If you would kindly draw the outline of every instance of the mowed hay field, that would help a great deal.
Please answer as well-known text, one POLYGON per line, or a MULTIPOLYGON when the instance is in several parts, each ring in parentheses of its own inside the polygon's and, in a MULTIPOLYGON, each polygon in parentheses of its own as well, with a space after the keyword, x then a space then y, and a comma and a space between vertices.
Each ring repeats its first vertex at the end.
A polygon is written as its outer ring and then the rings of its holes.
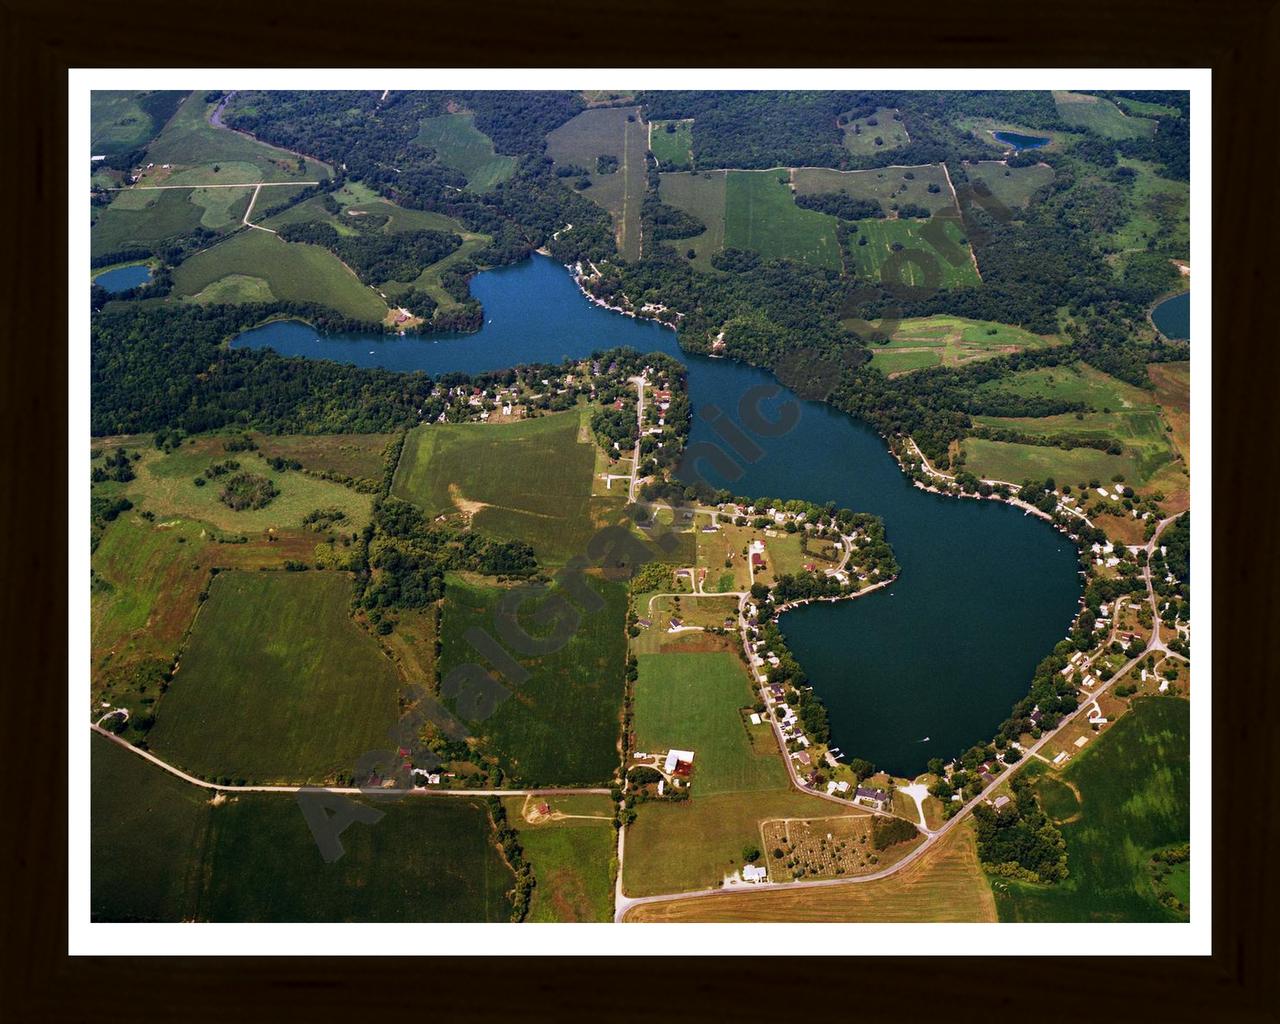
POLYGON ((978 860, 972 827, 959 827, 918 860, 888 878, 840 885, 735 893, 641 905, 626 913, 626 922, 991 922, 996 920, 995 902, 978 860))
MULTIPOLYGON (((613 219, 620 252, 624 259, 635 260, 641 255, 641 211, 646 185, 645 157, 648 150, 648 131, 638 108, 594 108, 583 111, 547 135, 547 152, 558 168, 573 165, 587 170, 592 184, 583 194, 608 211, 613 219), (600 155, 611 155, 619 161, 619 168, 612 174, 596 174, 597 160, 600 155)), ((572 187, 577 178, 564 178, 565 186, 572 187)))
POLYGON ((453 113, 425 119, 414 141, 419 145, 432 149, 443 164, 466 174, 468 190, 483 192, 511 177, 516 167, 517 157, 496 154, 492 141, 475 126, 473 114, 468 113, 453 113))
POLYGON ((979 390, 1056 398, 1084 403, 1087 411, 1043 417, 973 417, 976 424, 1048 437, 1072 435, 1119 441, 1123 449, 1119 456, 1092 448, 1065 449, 967 438, 963 443, 967 469, 979 476, 1020 483, 1024 478, 1041 479, 1052 475, 1057 481, 1074 485, 1095 478, 1106 482, 1119 472, 1130 486, 1163 490, 1175 511, 1184 507, 1187 478, 1152 392, 1130 385, 1082 363, 1025 371, 999 381, 981 385, 979 390))
POLYGON ((322 783, 354 772, 360 755, 387 747, 389 731, 397 719, 397 674, 391 662, 350 617, 351 578, 343 573, 312 572, 221 572, 210 585, 208 599, 200 608, 172 683, 159 704, 149 743, 160 756, 199 776, 265 783, 322 783))
POLYGON ((918 288, 943 288, 977 286, 981 280, 958 216, 938 216, 926 221, 911 219, 871 219, 856 222, 846 247, 852 270, 856 276, 874 280, 882 280, 918 288))
POLYGON ((468 513, 475 528, 494 538, 527 540, 541 561, 558 565, 583 552, 602 515, 620 506, 619 498, 591 498, 596 449, 589 436, 582 440, 580 412, 572 411, 502 424, 471 423, 422 425, 409 432, 392 485, 392 494, 417 505, 433 516, 455 512, 468 513))
POLYGON ((1054 176, 1053 168, 1046 164, 1038 164, 1022 167, 1009 167, 1002 161, 984 161, 974 164, 966 164, 964 168, 970 184, 980 196, 984 185, 995 200, 1010 209, 1026 207, 1037 190, 1053 182, 1054 176))
POLYGON ((953 193, 941 163, 906 167, 891 167, 867 170, 845 171, 823 168, 796 168, 793 172, 792 183, 797 195, 842 193, 856 199, 864 199, 877 201, 886 215, 892 215, 895 205, 910 203, 923 207, 933 212, 954 207, 953 193), (937 188, 936 193, 929 190, 931 185, 937 188))
POLYGON ((1110 139, 1147 138, 1154 134, 1157 122, 1146 118, 1126 116, 1111 100, 1082 93, 1054 90, 1053 96, 1059 117, 1074 127, 1086 128, 1110 139))
POLYGON ((880 108, 872 114, 849 119, 843 127, 845 148, 854 155, 870 155, 887 150, 898 148, 910 141, 908 132, 900 119, 896 119, 897 111, 892 108, 880 108))
POLYGON ((688 168, 692 161, 693 131, 693 121, 689 119, 669 121, 654 121, 650 123, 649 143, 651 151, 660 163, 678 169, 688 168))
POLYGON ((320 246, 286 242, 266 230, 245 229, 187 259, 174 272, 173 294, 177 297, 199 302, 212 300, 213 293, 205 290, 234 275, 262 281, 275 300, 313 302, 358 319, 379 323, 387 314, 387 304, 373 289, 365 286, 335 255, 320 246))
POLYGON ((945 315, 906 319, 901 322, 887 343, 872 345, 873 365, 887 375, 895 375, 926 366, 956 366, 987 358, 1029 349, 1038 349, 1054 343, 1059 339, 1039 336, 1014 326, 945 315))
POLYGON ((354 823, 341 833, 342 857, 326 864, 293 794, 244 794, 215 800, 210 792, 183 782, 102 736, 93 736, 91 758, 91 918, 100 922, 257 921, 506 921, 510 912, 507 895, 514 881, 494 845, 487 813, 478 801, 461 798, 359 799, 384 814, 375 824, 354 823))
POLYGON ((1190 824, 1190 706, 1187 700, 1165 697, 1135 699, 1131 710, 1069 763, 1058 779, 1037 763, 1026 770, 1040 776, 1036 787, 1044 792, 1046 813, 1054 813, 1067 846, 1069 877, 1057 886, 1039 886, 1001 879, 992 882, 1001 921, 1177 921, 1183 917, 1157 903, 1147 865, 1152 851, 1188 840, 1190 824))
POLYGON ((533 868, 536 884, 527 920, 531 922, 609 922, 613 914, 613 865, 616 860, 616 833, 612 826, 614 807, 606 795, 590 797, 513 797, 504 799, 509 824, 518 830, 525 859, 533 868), (546 802, 554 813, 567 815, 560 818, 537 817, 536 824, 523 816, 526 809, 539 806, 546 802))
POLYGON ((725 247, 756 251, 766 259, 791 259, 834 270, 841 270, 842 260, 835 232, 836 220, 829 215, 797 207, 788 184, 789 172, 784 167, 765 171, 730 171, 725 186, 725 247))
POLYGON ((725 243, 725 199, 727 171, 716 170, 693 173, 674 172, 661 174, 659 194, 661 201, 695 216, 706 225, 706 229, 699 234, 686 239, 672 240, 672 246, 682 255, 692 248, 695 254, 691 261, 698 269, 709 271, 713 269, 710 263, 711 256, 722 249, 725 243))
MULTIPOLYGON (((483 754, 494 757, 505 773, 526 786, 606 784, 617 767, 625 656, 626 591, 623 582, 588 582, 601 599, 600 609, 583 608, 569 595, 551 591, 522 604, 518 624, 527 633, 526 646, 551 636, 554 627, 572 626, 567 642, 547 642, 548 650, 527 654, 503 645, 529 674, 527 681, 503 680, 507 688, 491 715, 467 723, 483 754), (533 618, 540 609, 551 616, 551 622, 537 623, 533 618)), ((466 636, 475 628, 498 640, 511 630, 498 610, 511 588, 484 586, 452 575, 447 578, 441 629, 440 675, 445 696, 449 699, 449 674, 461 666, 489 663, 466 636)))

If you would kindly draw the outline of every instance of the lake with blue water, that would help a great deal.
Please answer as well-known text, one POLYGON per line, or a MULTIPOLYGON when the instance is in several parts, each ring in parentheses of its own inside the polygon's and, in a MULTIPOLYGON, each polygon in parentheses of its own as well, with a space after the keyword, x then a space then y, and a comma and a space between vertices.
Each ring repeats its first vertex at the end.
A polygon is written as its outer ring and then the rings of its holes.
POLYGON ((762 408, 767 415, 782 402, 795 402, 801 412, 795 428, 779 437, 751 436, 763 452, 756 461, 741 462, 737 479, 725 479, 704 467, 708 482, 746 496, 795 497, 880 515, 901 567, 901 578, 891 586, 853 601, 812 605, 786 613, 780 623, 788 642, 829 711, 834 745, 901 775, 914 776, 932 756, 947 758, 988 739, 1029 687, 1034 667, 1068 631, 1081 594, 1074 545, 1044 522, 1002 503, 948 498, 913 487, 871 427, 823 404, 802 400, 776 383, 771 374, 736 362, 682 352, 671 329, 611 312, 585 299, 563 266, 537 255, 518 265, 481 273, 471 280, 472 292, 485 308, 485 324, 476 334, 404 337, 324 335, 299 322, 277 322, 246 332, 234 341, 236 347, 271 348, 281 353, 396 370, 481 372, 529 362, 553 362, 616 346, 668 353, 686 364, 694 417, 690 442, 720 442, 706 414, 711 405, 736 420, 740 397, 760 385, 776 386, 779 394, 762 408))
POLYGON ((997 141, 1011 146, 1020 151, 1031 149, 1041 148, 1049 144, 1051 140, 1049 137, 1035 136, 1009 131, 994 131, 993 136, 997 141))
POLYGON ((128 290, 143 284, 150 280, 151 274, 150 266, 144 264, 134 264, 113 269, 100 274, 93 278, 94 283, 112 293, 116 293, 128 290))
POLYGON ((1151 314, 1152 321, 1161 334, 1172 340, 1190 340, 1190 292, 1186 291, 1167 299, 1156 305, 1151 314))

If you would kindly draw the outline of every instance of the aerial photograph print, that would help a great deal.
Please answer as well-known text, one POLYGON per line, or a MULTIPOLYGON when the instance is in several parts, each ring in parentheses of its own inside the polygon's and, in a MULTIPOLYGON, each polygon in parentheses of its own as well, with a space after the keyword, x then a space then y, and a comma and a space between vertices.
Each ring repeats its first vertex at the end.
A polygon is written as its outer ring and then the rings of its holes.
POLYGON ((87 337, 72 328, 88 406, 73 411, 71 485, 84 499, 70 526, 89 620, 72 623, 72 743, 83 743, 84 927, 181 925, 166 942, 221 924, 482 923, 554 944, 591 929, 523 929, 523 924, 1091 924, 1146 923, 1183 935, 1207 917, 1207 878, 1192 889, 1193 790, 1193 723, 1208 720, 1208 661, 1193 674, 1191 601, 1192 87, 1149 89, 1140 72, 1076 80, 1004 76, 1007 88, 963 90, 827 72, 828 87, 711 88, 673 73, 610 76, 617 89, 551 89, 535 72, 511 72, 483 88, 474 74, 434 72, 430 89, 291 87, 287 74, 254 88, 181 88, 219 80, 215 70, 187 80, 119 73, 70 97, 88 119, 71 137, 72 279, 88 270, 87 337), (73 222, 88 173, 88 227, 73 222))

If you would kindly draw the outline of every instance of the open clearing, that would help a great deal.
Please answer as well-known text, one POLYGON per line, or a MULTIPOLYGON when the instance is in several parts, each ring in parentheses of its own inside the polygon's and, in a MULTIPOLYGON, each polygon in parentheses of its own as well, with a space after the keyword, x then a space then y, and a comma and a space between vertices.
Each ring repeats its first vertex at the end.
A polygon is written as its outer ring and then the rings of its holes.
POLYGON ((847 247, 856 276, 920 288, 977 286, 981 282, 965 235, 957 217, 935 217, 932 222, 909 219, 875 219, 858 221, 847 247))
MULTIPOLYGON (((604 600, 600 610, 583 609, 567 643, 545 653, 510 652, 531 676, 509 692, 488 717, 469 723, 483 755, 495 758, 505 773, 526 785, 599 785, 610 779, 617 764, 625 654, 625 583, 596 581, 590 584, 604 600)), ((479 586, 452 575, 447 578, 441 630, 441 679, 447 682, 450 672, 459 666, 488 663, 467 638, 468 630, 479 629, 497 639, 506 634, 497 609, 510 588, 479 586)), ((568 609, 552 614, 553 622, 536 623, 531 619, 540 609, 553 608, 554 598, 545 594, 523 606, 519 622, 531 639, 523 641, 526 645, 549 635, 554 625, 567 621, 568 609)), ((569 608, 571 596, 560 595, 569 608)))
POLYGON ((695 254, 691 263, 700 270, 711 271, 710 257, 725 246, 725 199, 727 171, 716 170, 694 173, 665 173, 661 175, 659 195, 663 202, 689 213, 704 223, 707 228, 698 235, 685 239, 673 240, 672 245, 680 253, 685 255, 690 248, 695 254))
POLYGON ((93 155, 110 156, 127 153, 143 147, 157 135, 187 94, 179 91, 93 90, 90 95, 90 147, 93 155))
POLYGON ((473 115, 468 112, 442 115, 424 120, 414 141, 419 145, 432 149, 442 163, 467 175, 467 189, 482 193, 512 176, 517 163, 516 157, 496 154, 491 140, 475 127, 473 115))
POLYGON ((894 375, 925 366, 956 366, 987 358, 1029 349, 1038 349, 1054 343, 1059 339, 1039 336, 1015 326, 944 315, 903 320, 886 345, 872 345, 873 365, 887 375, 894 375))
MULTIPOLYGON (((693 900, 678 900, 637 906, 626 915, 627 922, 745 922, 768 921, 821 922, 990 922, 996 919, 994 900, 977 858, 973 829, 966 825, 954 831, 920 859, 889 878, 851 885, 756 892, 734 892, 693 900)), ((627 848, 629 866, 631 846, 629 837, 627 848)))
POLYGON ((613 919, 613 880, 611 866, 616 858, 616 833, 612 826, 614 808, 607 796, 589 797, 518 797, 504 798, 508 822, 518 831, 525 858, 533 867, 536 883, 527 920, 533 922, 607 922, 613 919), (542 817, 537 824, 531 823, 523 814, 527 807, 535 817, 545 802, 558 817, 542 817))
POLYGON ((1167 179, 1158 175, 1154 164, 1139 160, 1121 157, 1118 164, 1133 170, 1136 174, 1127 190, 1131 201, 1129 219, 1111 235, 1112 245, 1123 251, 1145 251, 1152 240, 1157 243, 1157 250, 1184 259, 1189 258, 1190 228, 1189 183, 1167 179))
POLYGON ((506 895, 514 879, 495 848, 486 810, 476 800, 458 799, 363 800, 385 813, 375 825, 353 824, 340 835, 344 854, 335 864, 325 864, 295 798, 286 794, 244 794, 212 805, 208 792, 179 781, 101 736, 92 737, 91 914, 93 921, 219 922, 382 921, 506 921, 511 913, 506 895))
POLYGON ((1039 886, 1001 879, 992 880, 1001 921, 1171 921, 1184 919, 1156 902, 1147 865, 1152 851, 1188 840, 1190 819, 1189 702, 1178 698, 1152 697, 1133 701, 1132 710, 1072 760, 1056 781, 1049 769, 1036 763, 1025 770, 1041 775, 1037 783, 1048 813, 1072 811, 1067 789, 1079 794, 1078 806, 1059 827, 1067 843, 1069 877, 1057 886, 1039 886))
POLYGON ((1148 375, 1156 388, 1155 397, 1166 423, 1173 428, 1169 435, 1188 469, 1190 462, 1190 361, 1148 364, 1148 375))
POLYGON ((470 510, 474 528, 495 538, 524 540, 533 546, 539 560, 557 565, 584 551, 590 538, 607 513, 620 507, 621 497, 591 497, 596 445, 579 441, 580 412, 572 411, 502 424, 469 423, 421 425, 408 433, 391 491, 435 516, 470 510))
MULTIPOLYGON (((583 111, 547 135, 547 152, 557 167, 575 166, 587 171, 592 186, 582 193, 608 211, 613 218, 619 249, 624 259, 636 260, 641 254, 641 210, 645 189, 645 156, 648 150, 648 129, 641 119, 640 108, 594 108, 583 111), (618 169, 611 174, 597 174, 597 159, 604 154, 618 160, 618 169)), ((571 188, 577 180, 575 176, 562 179, 571 188)))
POLYGON ((158 755, 199 776, 265 783, 321 783, 354 771, 361 754, 385 748, 398 713, 396 671, 373 639, 350 618, 351 579, 343 573, 311 572, 221 573, 212 581, 207 601, 200 609, 173 681, 161 701, 149 742, 158 755))
POLYGON ((316 303, 354 318, 379 323, 387 316, 387 304, 372 288, 367 287, 331 252, 321 246, 286 242, 267 231, 243 230, 214 246, 192 256, 175 269, 173 295, 189 299, 199 297, 212 285, 234 275, 262 280, 278 300, 316 303))
POLYGON ((670 121, 651 121, 650 140, 650 147, 656 159, 663 165, 677 170, 688 168, 692 161, 693 133, 693 119, 670 121))
POLYGON ((1035 164, 1023 167, 1008 167, 1004 161, 983 161, 975 164, 966 164, 964 168, 970 183, 975 187, 984 185, 995 199, 1009 209, 1026 207, 1037 190, 1051 183, 1054 178, 1053 168, 1046 164, 1035 164))
POLYGON ((923 207, 933 212, 954 207, 954 198, 941 163, 907 167, 889 167, 869 170, 845 171, 823 168, 795 168, 793 182, 796 195, 809 195, 842 193, 853 198, 877 201, 886 215, 892 215, 896 206, 909 203, 923 207), (930 191, 930 186, 935 186, 938 191, 930 191))
POLYGON ((1126 116, 1111 100, 1082 93, 1054 90, 1053 97, 1059 116, 1070 125, 1089 129, 1111 139, 1144 138, 1153 135, 1157 124, 1148 118, 1126 116))
POLYGON ((784 167, 763 171, 729 171, 725 189, 725 247, 755 251, 767 259, 792 259, 835 270, 841 269, 842 260, 835 232, 836 218, 816 211, 803 209, 795 204, 788 182, 789 172, 784 167))
POLYGON ((900 120, 895 118, 896 109, 881 107, 872 114, 849 120, 843 127, 845 148, 852 154, 858 156, 873 155, 877 153, 898 148, 910 141, 908 132, 900 120))

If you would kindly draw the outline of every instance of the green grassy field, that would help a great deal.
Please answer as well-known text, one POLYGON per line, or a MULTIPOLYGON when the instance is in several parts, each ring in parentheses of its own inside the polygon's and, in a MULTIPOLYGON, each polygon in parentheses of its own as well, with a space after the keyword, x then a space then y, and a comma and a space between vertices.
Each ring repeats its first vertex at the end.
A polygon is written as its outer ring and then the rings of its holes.
POLYGON ((205 211, 191 201, 191 192, 179 189, 167 190, 131 191, 117 192, 110 205, 95 212, 90 233, 91 256, 99 256, 141 246, 154 246, 164 241, 188 235, 200 226, 205 211))
POLYGON ((965 170, 971 183, 976 186, 980 183, 986 186, 994 198, 1011 209, 1027 206, 1036 191, 1054 180, 1054 170, 1046 164, 1036 164, 1024 167, 1007 167, 1003 161, 983 161, 979 163, 966 165, 965 170))
POLYGON ((946 288, 976 286, 981 282, 963 231, 957 220, 936 218, 934 222, 896 219, 856 221, 857 230, 850 239, 847 248, 855 275, 873 280, 887 279, 903 285, 946 288), (948 243, 941 248, 932 241, 939 224, 948 243), (864 237, 868 244, 860 244, 864 237))
POLYGON ((616 859, 616 833, 612 826, 613 806, 607 797, 595 797, 593 805, 576 808, 567 807, 564 800, 552 800, 552 809, 571 814, 599 815, 595 817, 573 817, 531 825, 521 817, 524 798, 504 798, 509 823, 518 830, 525 858, 533 867, 536 883, 527 920, 531 922, 607 922, 613 919, 613 892, 611 866, 616 859))
POLYGON ((321 161, 306 160, 300 169, 297 156, 231 130, 212 127, 208 120, 215 104, 204 103, 203 93, 196 92, 185 100, 157 138, 147 149, 147 161, 156 164, 140 184, 195 185, 245 183, 263 181, 320 180, 332 177, 332 169, 321 161), (164 163, 172 166, 167 172, 163 170, 164 163))
POLYGON ((269 232, 245 229, 184 261, 174 272, 174 296, 191 298, 203 295, 208 302, 207 288, 229 277, 254 278, 265 283, 276 299, 317 303, 352 317, 379 322, 387 316, 387 305, 374 290, 367 287, 330 252, 320 246, 285 242, 269 232))
POLYGON ((1110 100, 1081 93, 1054 90, 1053 95, 1059 116, 1071 126, 1086 128, 1112 139, 1140 138, 1149 137, 1154 133, 1156 125, 1154 121, 1145 118, 1127 116, 1110 100))
POLYGON ((470 513, 475 529, 502 539, 522 539, 531 544, 540 560, 558 565, 583 551, 604 512, 619 507, 621 498, 591 498, 595 453, 594 443, 579 438, 580 414, 572 411, 504 424, 437 424, 421 426, 409 432, 395 476, 391 492, 435 515, 460 511, 470 513))
POLYGON ((90 96, 90 147, 93 155, 107 155, 124 154, 142 147, 158 134, 186 94, 174 91, 93 90, 90 96))
POLYGON ((364 800, 386 815, 373 825, 355 823, 341 833, 343 857, 326 865, 295 799, 290 794, 244 794, 213 806, 208 792, 184 783, 101 737, 94 736, 91 765, 91 916, 96 922, 259 921, 505 921, 510 914, 506 894, 514 881, 492 842, 487 813, 477 800, 447 799, 364 800))
POLYGON ((1112 245, 1121 250, 1145 250, 1152 239, 1156 240, 1159 251, 1187 259, 1190 252, 1189 184, 1163 178, 1157 175, 1152 163, 1122 157, 1118 164, 1132 169, 1137 173, 1128 190, 1131 201, 1131 214, 1128 220, 1111 235, 1112 245))
POLYGON ((836 219, 828 215, 798 207, 787 184, 788 172, 785 168, 765 171, 729 171, 725 189, 725 247, 757 251, 767 259, 786 258, 836 270, 843 266, 835 231, 836 219))
POLYGON ((673 241, 672 246, 682 255, 692 248, 695 254, 691 262, 700 270, 711 271, 710 257, 724 247, 725 229, 725 199, 727 172, 718 170, 696 173, 665 173, 661 175, 659 194, 662 201, 695 216, 706 225, 706 229, 696 236, 673 241))
POLYGON ((789 781, 785 768, 777 755, 760 756, 753 753, 748 729, 768 730, 766 726, 751 727, 738 711, 756 703, 747 674, 739 659, 728 653, 640 655, 639 678, 635 685, 634 708, 635 748, 656 753, 676 748, 696 751, 692 789, 695 801, 718 793, 785 788, 789 781))
POLYGON ((849 120, 843 128, 845 148, 854 155, 869 155, 901 147, 909 141, 909 134, 901 121, 894 118, 897 111, 892 108, 880 108, 871 115, 849 120), (876 144, 876 138, 881 139, 881 144, 876 144))
POLYGON ((1173 921, 1182 919, 1155 900, 1148 870, 1150 852, 1188 839, 1190 822, 1189 703, 1175 698, 1145 698, 1134 702, 1133 709, 1068 765, 1058 782, 1050 783, 1048 769, 1036 764, 1026 770, 1040 775, 1037 785, 1048 813, 1054 814, 1067 845, 1069 877, 1057 886, 1037 886, 997 878, 992 882, 1001 921, 1173 921), (1075 787, 1080 796, 1078 803, 1065 782, 1075 787))
POLYGON ((887 344, 871 346, 874 366, 888 375, 903 373, 921 367, 942 365, 955 366, 1021 350, 1042 348, 1058 340, 1036 335, 1015 326, 951 316, 937 316, 903 319, 887 344))
POLYGON ((220 573, 211 584, 207 601, 201 606, 172 684, 160 703, 149 741, 156 753, 198 775, 270 783, 319 783, 353 771, 361 754, 385 748, 398 713, 396 672, 375 641, 350 618, 351 579, 343 574, 314 572, 220 573))
POLYGON ((692 160, 693 132, 693 120, 678 120, 676 121, 651 121, 650 144, 651 150, 659 161, 669 164, 676 169, 689 168, 692 160), (673 126, 673 131, 667 131, 667 125, 673 126))
POLYGON ((419 145, 433 149, 442 163, 463 173, 467 178, 467 187, 472 191, 483 192, 508 179, 514 172, 517 162, 515 156, 496 155, 492 141, 475 127, 473 115, 468 113, 442 115, 424 120, 414 141, 419 145))
POLYGON ((954 206, 954 198, 941 163, 908 167, 893 167, 845 172, 823 168, 795 168, 793 179, 796 195, 843 193, 857 199, 876 200, 887 215, 892 214, 895 205, 912 203, 934 212, 954 206), (929 191, 929 185, 937 186, 938 192, 929 191))
MULTIPOLYGON (((624 583, 594 583, 605 604, 600 610, 583 609, 567 643, 555 650, 534 655, 511 652, 531 675, 486 718, 469 723, 484 752, 495 757, 505 773, 529 785, 597 785, 609 781, 617 764, 624 668, 626 591, 624 583)), ((478 628, 499 639, 497 609, 506 589, 473 584, 451 575, 447 581, 441 632, 440 678, 444 681, 456 666, 487 662, 465 637, 469 629, 478 628)), ((554 622, 544 627, 526 621, 524 628, 536 639, 547 634, 554 622)), ((529 616, 546 605, 546 598, 525 608, 529 616)))
MULTIPOLYGON (((608 211, 613 218, 620 251, 624 259, 634 260, 641 254, 641 230, 640 217, 645 188, 645 157, 648 147, 648 131, 640 116, 639 108, 589 108, 547 135, 547 152, 557 166, 575 165, 587 170, 592 184, 583 194, 608 211), (611 174, 596 174, 597 157, 610 154, 619 160, 618 170, 611 174)), ((577 178, 563 178, 567 186, 573 186, 577 178)))

